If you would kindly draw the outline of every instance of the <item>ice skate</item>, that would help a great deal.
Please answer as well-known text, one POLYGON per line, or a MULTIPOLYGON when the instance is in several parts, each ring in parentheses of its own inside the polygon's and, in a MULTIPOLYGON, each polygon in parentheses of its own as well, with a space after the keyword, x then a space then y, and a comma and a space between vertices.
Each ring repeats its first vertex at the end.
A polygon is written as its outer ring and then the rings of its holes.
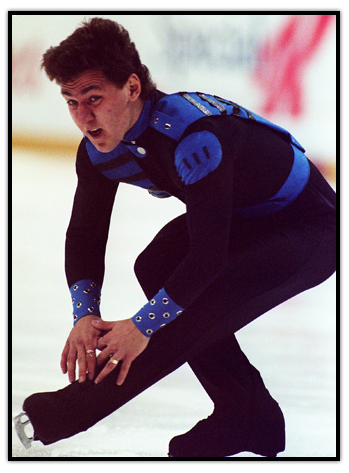
POLYGON ((274 412, 258 412, 250 422, 247 418, 245 425, 235 425, 229 415, 223 413, 215 410, 212 415, 196 424, 191 430, 184 434, 175 437, 170 441, 168 457, 227 457, 235 455, 242 452, 249 452, 266 457, 276 457, 278 453, 285 449, 285 426, 283 413, 275 401, 274 412))
POLYGON ((30 437, 26 434, 25 427, 28 425, 32 426, 30 420, 27 416, 25 412, 22 412, 14 418, 14 424, 17 435, 23 445, 28 450, 31 446, 31 444, 34 440, 34 436, 30 437), (27 420, 22 421, 23 416, 27 417, 27 420))

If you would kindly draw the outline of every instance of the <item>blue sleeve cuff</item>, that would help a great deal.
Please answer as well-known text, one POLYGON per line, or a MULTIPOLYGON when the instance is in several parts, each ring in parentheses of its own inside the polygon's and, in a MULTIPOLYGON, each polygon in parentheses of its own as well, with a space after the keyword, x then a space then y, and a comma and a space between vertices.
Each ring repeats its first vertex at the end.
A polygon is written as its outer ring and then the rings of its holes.
POLYGON ((71 298, 72 297, 73 308, 74 326, 78 320, 87 315, 91 315, 92 314, 101 317, 100 308, 101 286, 93 280, 85 279, 77 282, 70 287, 71 298))
POLYGON ((156 296, 152 299, 136 314, 132 318, 132 320, 136 326, 145 336, 150 337, 158 330, 172 321, 182 313, 184 309, 182 308, 171 299, 164 289, 161 289, 156 296))

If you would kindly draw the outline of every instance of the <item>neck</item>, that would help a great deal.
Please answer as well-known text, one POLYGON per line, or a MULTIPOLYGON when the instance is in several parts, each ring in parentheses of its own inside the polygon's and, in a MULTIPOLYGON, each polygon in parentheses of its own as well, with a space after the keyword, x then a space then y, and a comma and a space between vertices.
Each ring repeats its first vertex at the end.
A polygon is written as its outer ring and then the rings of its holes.
POLYGON ((128 131, 133 127, 138 120, 140 116, 143 109, 144 103, 144 101, 143 100, 139 98, 137 101, 132 104, 131 117, 131 125, 128 131))

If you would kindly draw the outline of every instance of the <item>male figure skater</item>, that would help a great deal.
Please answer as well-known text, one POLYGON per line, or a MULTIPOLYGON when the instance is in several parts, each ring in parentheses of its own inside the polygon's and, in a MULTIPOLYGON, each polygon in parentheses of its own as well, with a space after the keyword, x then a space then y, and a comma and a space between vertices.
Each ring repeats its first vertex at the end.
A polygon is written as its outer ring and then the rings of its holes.
MULTIPOLYGON (((24 401, 24 410, 34 428, 34 438, 47 445, 86 430, 187 361, 214 404, 214 412, 186 433, 173 438, 169 445, 169 457, 227 457, 243 451, 273 457, 285 449, 285 423, 280 407, 267 390, 259 373, 249 362, 237 343, 235 332, 278 304, 326 280, 335 270, 335 193, 314 165, 304 154, 304 149, 290 133, 231 101, 211 94, 182 92, 169 95, 157 90, 126 30, 111 20, 96 18, 86 22, 58 46, 47 50, 42 64, 49 78, 57 82, 74 121, 83 135, 77 154, 76 166, 78 182, 66 240, 66 275, 72 298, 74 325, 62 353, 61 366, 71 384, 58 392, 35 393, 24 401), (186 212, 166 225, 136 260, 135 272, 149 302, 135 314, 125 314, 125 319, 113 322, 102 321, 99 309, 101 288, 103 283, 105 251, 114 199, 120 181, 144 188, 157 197, 173 196, 186 203, 186 212)), ((22 437, 24 428, 18 417, 17 427, 22 437)))

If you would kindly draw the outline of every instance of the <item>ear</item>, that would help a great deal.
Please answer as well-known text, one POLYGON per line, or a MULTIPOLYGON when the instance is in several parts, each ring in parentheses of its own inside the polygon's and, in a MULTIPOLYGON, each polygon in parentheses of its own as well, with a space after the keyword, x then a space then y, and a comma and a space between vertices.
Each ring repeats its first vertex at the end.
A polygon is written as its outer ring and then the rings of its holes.
POLYGON ((127 84, 129 92, 129 99, 132 101, 136 101, 139 97, 141 93, 142 88, 141 87, 141 83, 139 78, 137 74, 133 73, 127 80, 127 84))

